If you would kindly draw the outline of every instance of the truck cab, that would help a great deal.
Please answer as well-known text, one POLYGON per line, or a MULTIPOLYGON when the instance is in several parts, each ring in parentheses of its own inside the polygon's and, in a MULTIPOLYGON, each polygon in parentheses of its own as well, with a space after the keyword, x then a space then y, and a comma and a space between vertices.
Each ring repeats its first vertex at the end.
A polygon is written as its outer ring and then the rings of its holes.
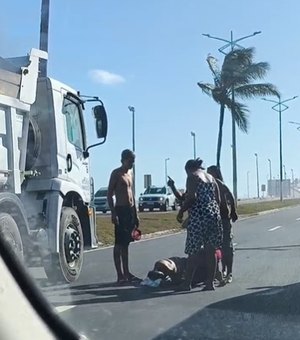
POLYGON ((64 280, 70 282, 77 279, 81 270, 83 258, 83 249, 97 247, 96 225, 95 212, 92 204, 94 192, 89 163, 89 149, 104 142, 107 134, 107 118, 103 103, 96 97, 91 97, 100 104, 93 107, 97 137, 103 141, 89 147, 87 143, 84 120, 84 102, 78 92, 65 84, 47 77, 39 77, 38 68, 40 59, 47 59, 47 53, 33 48, 28 57, 0 59, 0 231, 4 232, 9 220, 9 229, 14 229, 18 240, 10 239, 11 244, 17 243, 16 251, 21 257, 32 258, 32 252, 37 249, 48 278, 54 281, 64 280))

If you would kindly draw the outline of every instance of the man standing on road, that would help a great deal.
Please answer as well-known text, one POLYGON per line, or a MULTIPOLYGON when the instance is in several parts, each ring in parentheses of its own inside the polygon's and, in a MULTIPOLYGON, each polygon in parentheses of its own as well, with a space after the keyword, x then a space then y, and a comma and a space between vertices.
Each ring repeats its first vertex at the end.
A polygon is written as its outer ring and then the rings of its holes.
POLYGON ((121 160, 122 166, 112 171, 109 182, 107 198, 111 213, 112 222, 115 227, 115 244, 113 252, 114 263, 117 273, 117 283, 133 282, 140 280, 129 272, 128 253, 129 243, 133 241, 132 232, 139 224, 133 190, 133 177, 131 169, 132 169, 135 159, 135 155, 131 150, 125 149, 121 155, 121 160), (114 194, 115 196, 115 204, 113 198, 114 194))
POLYGON ((223 230, 222 258, 223 272, 224 277, 225 275, 224 273, 226 269, 226 275, 224 283, 232 283, 232 272, 234 251, 233 242, 233 234, 231 221, 236 222, 238 218, 236 211, 236 204, 233 195, 227 186, 223 182, 223 177, 220 170, 217 166, 213 165, 207 168, 207 172, 214 177, 217 183, 219 189, 220 195, 220 211, 222 220, 223 230))

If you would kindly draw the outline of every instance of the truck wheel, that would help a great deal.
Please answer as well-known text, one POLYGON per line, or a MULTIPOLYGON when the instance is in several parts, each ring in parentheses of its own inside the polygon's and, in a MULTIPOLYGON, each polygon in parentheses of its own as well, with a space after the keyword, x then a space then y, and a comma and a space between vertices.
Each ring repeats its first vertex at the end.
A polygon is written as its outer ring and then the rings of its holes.
POLYGON ((172 210, 175 211, 176 211, 177 206, 176 205, 176 201, 172 207, 172 210))
POLYGON ((83 261, 83 247, 84 249, 83 234, 81 224, 78 216, 74 209, 69 207, 63 207, 61 214, 59 236, 59 254, 51 254, 49 258, 44 260, 44 268, 49 280, 53 282, 73 282, 77 280, 81 272, 83 261))
POLYGON ((23 261, 23 246, 21 237, 17 224, 13 218, 8 214, 6 213, 0 213, 0 234, 2 238, 3 239, 7 242, 10 248, 17 257, 22 261, 23 261))

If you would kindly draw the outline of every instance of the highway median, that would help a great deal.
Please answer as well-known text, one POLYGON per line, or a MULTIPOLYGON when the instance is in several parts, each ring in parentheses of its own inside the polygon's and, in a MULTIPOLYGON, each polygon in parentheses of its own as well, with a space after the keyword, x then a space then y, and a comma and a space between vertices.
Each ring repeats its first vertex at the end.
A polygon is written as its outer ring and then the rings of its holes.
MULTIPOLYGON (((171 231, 174 232, 182 230, 181 225, 176 220, 176 216, 177 212, 173 211, 165 212, 155 211, 153 212, 145 212, 139 214, 140 220, 140 228, 143 235, 147 235, 155 233, 171 231)), ((264 201, 244 204, 239 202, 237 209, 238 211, 239 218, 251 217, 263 212, 267 212, 288 207, 300 205, 300 199, 288 199, 281 202, 280 200, 264 201)), ((97 216, 97 232, 98 238, 102 245, 106 246, 108 245, 112 245, 114 241, 114 227, 112 223, 110 214, 105 214, 99 213, 97 216)))

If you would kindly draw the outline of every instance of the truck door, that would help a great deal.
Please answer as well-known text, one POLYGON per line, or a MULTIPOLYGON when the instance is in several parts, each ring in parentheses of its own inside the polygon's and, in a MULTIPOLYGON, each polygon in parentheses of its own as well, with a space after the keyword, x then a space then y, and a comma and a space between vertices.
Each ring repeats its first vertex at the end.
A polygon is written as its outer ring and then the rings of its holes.
POLYGON ((62 111, 65 116, 67 132, 66 133, 66 164, 68 180, 78 186, 84 191, 85 197, 83 197, 86 201, 90 201, 90 185, 89 168, 88 159, 83 158, 83 152, 86 147, 86 139, 84 122, 82 112, 82 107, 79 99, 75 96, 71 94, 67 94, 64 98, 62 111))

